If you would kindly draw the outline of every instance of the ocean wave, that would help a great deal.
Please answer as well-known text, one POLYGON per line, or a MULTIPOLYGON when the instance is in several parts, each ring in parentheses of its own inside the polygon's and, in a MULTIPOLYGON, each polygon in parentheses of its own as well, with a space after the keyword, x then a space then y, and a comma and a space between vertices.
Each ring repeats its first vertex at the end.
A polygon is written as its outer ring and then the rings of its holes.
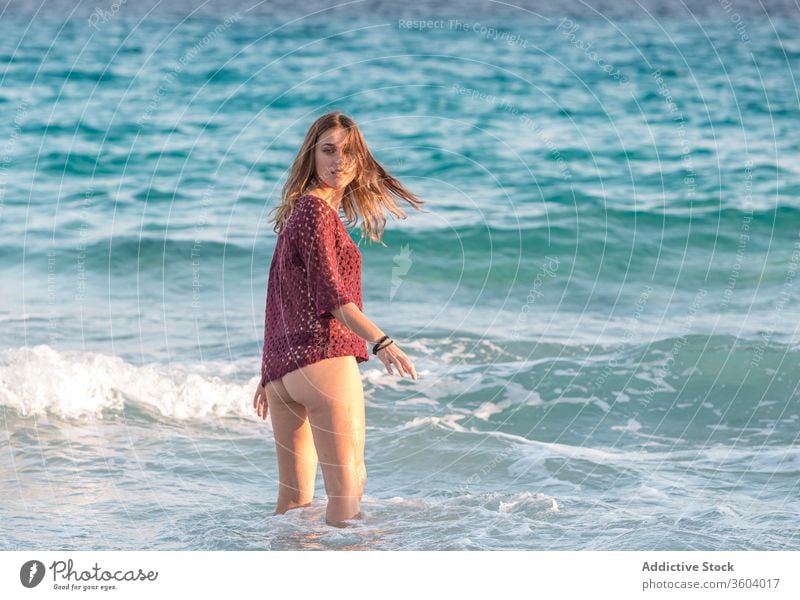
POLYGON ((64 419, 100 420, 132 410, 143 418, 153 420, 175 420, 204 419, 224 417, 256 418, 252 408, 252 395, 257 383, 257 374, 245 383, 238 383, 215 376, 191 373, 179 368, 133 365, 117 357, 88 352, 59 351, 45 345, 4 350, 0 355, 0 405, 13 410, 21 417, 42 416, 48 415, 64 419))
MULTIPOLYGON (((530 269, 533 256, 538 269, 547 256, 559 256, 572 282, 596 285, 598 276, 614 284, 622 274, 629 279, 651 281, 654 267, 681 274, 681 283, 667 278, 667 285, 693 286, 702 284, 725 287, 735 266, 739 285, 751 282, 782 284, 786 274, 784 266, 794 248, 800 223, 800 207, 780 206, 772 210, 748 212, 731 208, 687 215, 607 208, 600 210, 583 208, 577 217, 556 209, 540 215, 527 214, 524 219, 512 225, 508 217, 493 216, 491 222, 462 221, 456 209, 442 209, 437 220, 405 229, 388 228, 383 237, 395 261, 401 259, 415 270, 409 284, 442 281, 442 268, 447 269, 460 285, 497 288, 501 282, 513 282, 530 269), (685 260, 689 254, 695 254, 692 261, 685 260)), ((145 221, 136 227, 138 235, 120 219, 122 232, 114 237, 83 239, 85 219, 76 211, 64 210, 57 230, 28 227, 24 250, 31 263, 31 268, 46 264, 54 240, 58 241, 57 253, 86 253, 86 269, 106 272, 110 261, 112 271, 159 269, 173 261, 197 259, 214 263, 222 260, 268 262, 277 237, 269 228, 250 242, 240 235, 226 239, 214 224, 184 219, 180 213, 192 207, 193 197, 180 189, 162 185, 152 185, 132 191, 133 204, 169 205, 174 215, 169 221, 164 218, 145 221)), ((0 248, 0 255, 17 261, 23 252, 22 238, 9 238, 0 248)), ((363 242, 362 253, 376 255, 364 264, 366 269, 381 259, 380 249, 363 242)), ((87 155, 80 159, 88 169, 94 158, 87 155)), ((350 234, 357 242, 361 234, 356 225, 350 234)))
POLYGON ((599 440, 618 440, 624 444, 680 445, 692 440, 711 443, 737 439, 759 444, 782 443, 791 438, 800 417, 800 404, 795 393, 797 378, 790 367, 797 362, 798 345, 777 340, 747 339, 729 335, 694 335, 672 336, 650 342, 632 339, 629 343, 597 345, 546 343, 526 346, 518 342, 494 342, 497 352, 443 364, 437 357, 455 347, 481 346, 481 341, 418 339, 410 346, 426 373, 414 386, 389 381, 376 371, 366 378, 371 386, 402 395, 404 401, 391 404, 391 412, 379 404, 374 405, 373 416, 400 437, 415 437, 430 444, 444 432, 449 436, 509 435, 524 438, 575 440, 590 436, 599 440))

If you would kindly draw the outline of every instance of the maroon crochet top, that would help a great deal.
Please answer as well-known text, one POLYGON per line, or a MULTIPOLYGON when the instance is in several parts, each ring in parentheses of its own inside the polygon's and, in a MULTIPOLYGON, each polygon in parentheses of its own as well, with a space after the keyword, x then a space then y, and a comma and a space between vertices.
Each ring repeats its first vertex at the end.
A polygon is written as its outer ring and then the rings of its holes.
POLYGON ((280 378, 287 373, 326 358, 353 355, 359 363, 369 360, 366 342, 332 315, 330 311, 352 301, 363 311, 361 283, 361 254, 335 210, 323 199, 308 194, 298 198, 277 240, 269 272, 266 306, 261 384, 280 378))

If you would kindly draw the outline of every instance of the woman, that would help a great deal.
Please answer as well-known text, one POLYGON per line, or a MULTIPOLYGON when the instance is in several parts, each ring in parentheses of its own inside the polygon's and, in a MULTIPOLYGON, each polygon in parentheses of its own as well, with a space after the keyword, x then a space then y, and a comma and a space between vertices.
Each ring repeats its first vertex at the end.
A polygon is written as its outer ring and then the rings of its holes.
POLYGON ((253 399, 258 416, 265 420, 271 408, 280 479, 275 515, 312 503, 318 460, 321 464, 327 497, 326 523, 340 527, 348 525, 343 521, 361 518, 360 503, 366 478, 364 462, 364 398, 358 363, 368 360, 367 341, 391 374, 418 376, 412 362, 394 341, 361 312, 361 255, 338 215, 342 209, 350 225, 360 214, 364 222, 361 229, 371 240, 380 241, 386 221, 383 208, 403 219, 405 214, 390 197, 395 194, 419 210, 423 202, 402 186, 372 156, 355 121, 339 111, 321 116, 309 129, 283 189, 282 199, 272 219, 278 238, 269 272, 261 379, 253 399))

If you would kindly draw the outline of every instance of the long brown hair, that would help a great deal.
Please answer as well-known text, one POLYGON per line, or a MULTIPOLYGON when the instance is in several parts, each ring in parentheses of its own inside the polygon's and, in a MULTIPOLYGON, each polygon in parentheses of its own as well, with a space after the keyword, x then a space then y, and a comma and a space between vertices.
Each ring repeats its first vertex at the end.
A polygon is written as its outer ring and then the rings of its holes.
POLYGON ((357 223, 359 214, 363 219, 360 235, 383 244, 382 237, 387 219, 384 208, 400 219, 406 219, 406 214, 395 202, 392 195, 407 202, 416 209, 422 211, 421 206, 425 203, 408 190, 373 157, 360 130, 354 120, 342 112, 336 111, 321 116, 312 124, 294 161, 283 189, 281 202, 273 210, 274 215, 269 221, 275 223, 273 230, 277 233, 281 232, 296 202, 315 181, 316 168, 315 159, 315 148, 320 137, 331 128, 341 128, 347 132, 344 144, 345 151, 350 153, 355 163, 355 177, 344 191, 341 207, 344 211, 348 227, 357 223))

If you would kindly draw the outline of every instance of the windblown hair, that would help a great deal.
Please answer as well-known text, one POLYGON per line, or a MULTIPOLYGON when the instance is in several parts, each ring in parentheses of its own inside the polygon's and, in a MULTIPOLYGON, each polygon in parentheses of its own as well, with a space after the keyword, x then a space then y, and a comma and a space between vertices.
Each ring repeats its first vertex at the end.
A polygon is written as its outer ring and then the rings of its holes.
POLYGON ((342 112, 336 111, 321 116, 312 124, 294 161, 283 189, 281 202, 273 210, 274 215, 269 221, 275 223, 273 230, 277 233, 281 232, 297 200, 316 183, 315 148, 320 137, 331 128, 341 128, 348 132, 343 143, 344 149, 355 163, 355 176, 344 192, 341 205, 346 218, 345 224, 349 227, 358 223, 358 216, 362 216, 361 238, 367 237, 384 245, 382 237, 387 219, 384 208, 400 219, 406 219, 406 214, 397 205, 392 196, 405 201, 420 212, 423 201, 410 192, 373 157, 360 130, 354 120, 342 112))

